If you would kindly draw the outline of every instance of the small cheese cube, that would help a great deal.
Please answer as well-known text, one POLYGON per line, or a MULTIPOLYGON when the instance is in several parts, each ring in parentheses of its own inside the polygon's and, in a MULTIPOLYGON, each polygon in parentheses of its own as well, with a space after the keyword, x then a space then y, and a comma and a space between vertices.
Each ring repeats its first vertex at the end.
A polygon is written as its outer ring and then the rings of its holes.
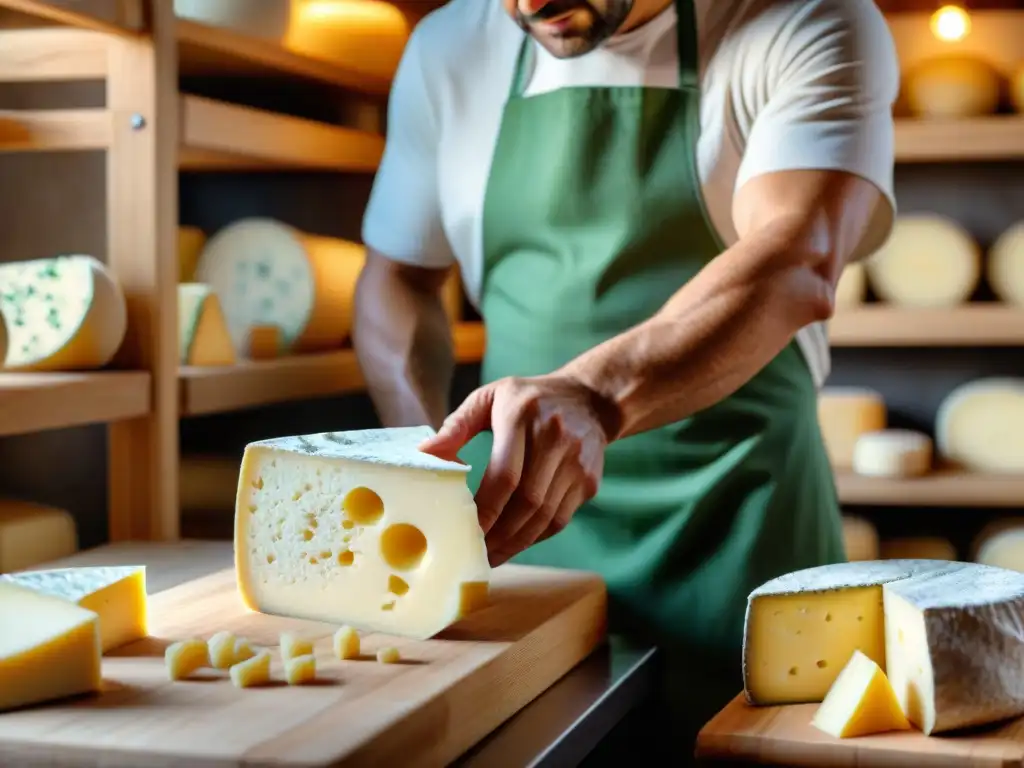
POLYGON ((473 496, 466 483, 466 464, 442 460, 419 451, 420 443, 435 432, 428 427, 322 434, 269 440, 247 445, 242 463, 236 505, 236 563, 240 591, 247 606, 261 613, 362 627, 367 630, 421 639, 433 636, 485 602, 490 568, 473 496))
POLYGON ((271 654, 265 648, 249 659, 235 664, 230 667, 229 674, 233 684, 240 688, 253 687, 267 684, 270 680, 270 670, 271 654))
POLYGON ((837 738, 855 737, 896 730, 910 730, 910 725, 885 674, 876 662, 859 651, 855 651, 832 685, 811 722, 815 727, 837 738))
POLYGON ((291 633, 283 633, 280 638, 280 651, 283 662, 299 656, 309 655, 313 653, 313 645, 311 641, 299 637, 291 633))
POLYGON ((183 680, 208 664, 208 652, 207 645, 202 639, 190 639, 173 643, 165 650, 165 664, 170 680, 183 680))
POLYGON ((346 626, 342 626, 335 634, 333 640, 333 646, 335 654, 340 660, 354 659, 359 657, 360 653, 360 638, 357 632, 353 628, 346 626))
POLYGON ((386 664, 390 664, 397 663, 401 658, 398 649, 394 647, 385 647, 378 650, 376 657, 378 662, 386 664))
POLYGON ((315 680, 316 676, 316 666, 315 657, 309 654, 290 657, 285 663, 285 672, 286 680, 289 685, 301 685, 315 680))
POLYGON ((212 636, 208 641, 208 650, 210 662, 213 667, 220 669, 226 669, 237 663, 248 660, 254 656, 255 652, 244 638, 236 638, 230 631, 221 631, 212 636))

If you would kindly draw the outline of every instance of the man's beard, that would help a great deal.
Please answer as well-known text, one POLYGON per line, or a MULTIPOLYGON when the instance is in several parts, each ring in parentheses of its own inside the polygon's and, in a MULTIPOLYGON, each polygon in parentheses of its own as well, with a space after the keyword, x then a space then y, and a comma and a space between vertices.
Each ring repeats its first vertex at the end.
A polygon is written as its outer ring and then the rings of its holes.
POLYGON ((622 27, 633 7, 634 0, 604 0, 605 10, 600 12, 591 0, 554 0, 535 14, 527 17, 517 9, 515 15, 516 20, 520 27, 532 35, 554 56, 560 58, 568 58, 582 55, 591 51, 613 35, 622 27), (583 29, 569 31, 563 35, 550 35, 534 29, 534 25, 559 16, 573 10, 585 9, 590 19, 590 25, 583 29))

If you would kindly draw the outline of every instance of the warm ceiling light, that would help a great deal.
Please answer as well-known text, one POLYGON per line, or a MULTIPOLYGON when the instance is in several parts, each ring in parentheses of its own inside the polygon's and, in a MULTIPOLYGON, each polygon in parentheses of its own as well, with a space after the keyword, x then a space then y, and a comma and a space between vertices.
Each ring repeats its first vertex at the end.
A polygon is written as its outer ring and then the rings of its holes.
POLYGON ((932 32, 940 41, 953 42, 961 40, 967 36, 971 29, 971 18, 965 9, 956 5, 945 5, 937 10, 932 16, 930 24, 932 32))
POLYGON ((397 19, 405 20, 398 8, 388 2, 380 2, 376 0, 311 0, 300 7, 302 16, 308 21, 323 20, 342 20, 381 21, 392 22, 397 19))

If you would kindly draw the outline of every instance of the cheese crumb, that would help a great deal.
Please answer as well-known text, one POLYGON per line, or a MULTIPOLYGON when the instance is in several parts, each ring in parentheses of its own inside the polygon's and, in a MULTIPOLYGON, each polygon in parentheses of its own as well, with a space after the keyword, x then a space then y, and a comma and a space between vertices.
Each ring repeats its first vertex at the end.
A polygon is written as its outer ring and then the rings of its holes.
POLYGON ((381 663, 388 664, 397 663, 400 659, 400 655, 398 649, 393 647, 387 647, 380 649, 377 653, 377 661, 381 663))
POLYGON ((233 684, 237 687, 242 688, 264 685, 270 681, 270 669, 271 655, 269 651, 262 649, 251 658, 245 661, 237 663, 230 667, 229 674, 233 684))
POLYGON ((302 638, 293 633, 282 633, 280 637, 280 653, 283 661, 287 661, 296 657, 309 655, 313 653, 313 642, 302 638))
POLYGON ((360 655, 360 638, 357 632, 352 628, 348 626, 342 626, 335 634, 333 640, 333 645, 335 654, 340 660, 355 659, 360 655))
POLYGON ((285 663, 285 672, 286 680, 289 685, 301 685, 315 680, 316 676, 316 663, 313 654, 295 656, 287 659, 285 663))
POLYGON ((190 676, 198 670, 207 665, 208 661, 208 652, 207 645, 202 639, 190 639, 173 643, 165 650, 165 664, 169 679, 174 680, 181 680, 190 676))
POLYGON ((208 641, 208 649, 210 665, 218 669, 227 669, 233 665, 252 658, 256 653, 244 638, 236 638, 230 631, 222 631, 213 635, 208 641))

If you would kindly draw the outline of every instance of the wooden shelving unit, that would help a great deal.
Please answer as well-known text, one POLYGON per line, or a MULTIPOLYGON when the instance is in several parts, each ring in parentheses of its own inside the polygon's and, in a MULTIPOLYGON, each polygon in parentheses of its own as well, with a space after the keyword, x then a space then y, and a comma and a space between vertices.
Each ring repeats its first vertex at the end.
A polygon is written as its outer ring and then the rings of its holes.
POLYGON ((1024 158, 1024 116, 1010 115, 1000 115, 963 120, 933 121, 902 119, 896 121, 895 142, 896 161, 901 163, 924 162, 955 162, 1007 160, 1024 158))
POLYGON ((829 322, 830 343, 834 347, 949 347, 1024 346, 1024 309, 994 302, 966 304, 959 308, 938 310, 894 308, 884 304, 867 304, 857 308, 839 311, 829 322))
POLYGON ((1021 507, 1024 503, 1024 476, 980 474, 947 468, 919 478, 907 479, 893 479, 866 477, 847 472, 836 472, 837 489, 842 504, 888 506, 966 507, 999 508, 1021 507))

